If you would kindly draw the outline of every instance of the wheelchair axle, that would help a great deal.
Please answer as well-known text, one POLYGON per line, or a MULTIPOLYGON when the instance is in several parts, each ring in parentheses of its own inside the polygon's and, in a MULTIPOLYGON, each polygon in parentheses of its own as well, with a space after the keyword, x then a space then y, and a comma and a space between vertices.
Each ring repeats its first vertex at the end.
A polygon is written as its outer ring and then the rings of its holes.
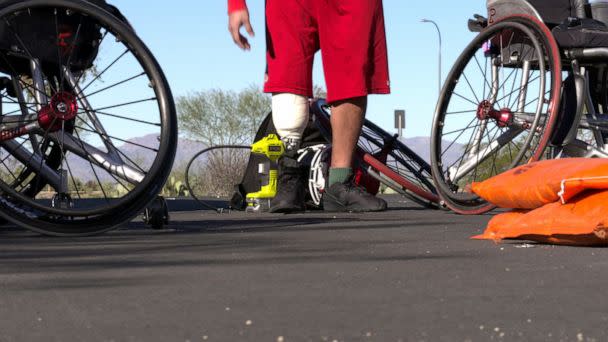
POLYGON ((42 130, 45 134, 55 132, 61 129, 64 122, 72 120, 77 116, 79 107, 78 106, 76 97, 72 94, 67 92, 58 92, 52 98, 49 104, 42 107, 38 114, 27 115, 25 116, 19 115, 5 116, 0 124, 0 141, 6 141, 35 132, 42 130))
POLYGON ((514 115, 512 111, 508 108, 504 108, 499 111, 495 110, 491 102, 487 100, 483 100, 479 105, 477 111, 477 118, 480 120, 494 119, 499 127, 506 127, 512 124, 514 115))

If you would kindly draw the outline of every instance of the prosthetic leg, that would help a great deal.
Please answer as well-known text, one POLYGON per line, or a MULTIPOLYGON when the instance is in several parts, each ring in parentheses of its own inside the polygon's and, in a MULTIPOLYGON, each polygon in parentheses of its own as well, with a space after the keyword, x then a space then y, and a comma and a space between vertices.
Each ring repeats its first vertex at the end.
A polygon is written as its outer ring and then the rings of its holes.
POLYGON ((298 161, 297 151, 299 150, 302 139, 302 135, 308 123, 309 106, 307 97, 298 95, 283 93, 285 94, 275 94, 272 99, 273 121, 278 134, 284 144, 285 152, 278 162, 278 172, 277 193, 270 203, 270 212, 275 213, 291 213, 305 210, 305 191, 307 184, 307 171, 298 161))

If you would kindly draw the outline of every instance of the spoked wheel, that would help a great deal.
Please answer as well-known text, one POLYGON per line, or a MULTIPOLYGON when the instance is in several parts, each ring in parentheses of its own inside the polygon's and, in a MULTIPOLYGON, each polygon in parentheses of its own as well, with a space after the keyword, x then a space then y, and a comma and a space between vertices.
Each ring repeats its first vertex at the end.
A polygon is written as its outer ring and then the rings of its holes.
MULTIPOLYGON (((431 169, 427 162, 405 145, 396 136, 391 135, 369 120, 365 120, 358 144, 360 151, 359 156, 367 165, 366 169, 371 176, 397 192, 424 206, 435 207, 438 203, 438 198, 432 180, 431 169)), ((329 118, 329 108, 324 101, 317 101, 313 106, 313 110, 321 111, 329 118)))
POLYGON ((0 10, 0 84, 3 88, 0 127, 0 188, 3 193, 0 199, 0 214, 11 222, 44 234, 63 236, 91 235, 109 230, 138 214, 161 190, 171 170, 177 142, 177 130, 175 109, 170 89, 160 67, 150 52, 128 25, 102 9, 83 1, 57 0, 31 0, 18 2, 0 10))
POLYGON ((559 108, 561 80, 561 61, 556 42, 547 27, 536 19, 529 17, 512 16, 488 27, 477 36, 462 53, 449 75, 439 100, 433 123, 431 147, 431 163, 436 187, 445 205, 460 214, 478 214, 493 209, 491 205, 469 191, 469 185, 489 178, 522 164, 540 159, 548 144, 559 108))

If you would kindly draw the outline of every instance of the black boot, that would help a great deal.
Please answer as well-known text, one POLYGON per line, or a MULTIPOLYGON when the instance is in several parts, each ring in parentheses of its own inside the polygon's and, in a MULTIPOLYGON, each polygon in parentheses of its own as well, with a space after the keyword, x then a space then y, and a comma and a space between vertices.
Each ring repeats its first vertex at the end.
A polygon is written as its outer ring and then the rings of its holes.
POLYGON ((298 163, 296 151, 287 151, 279 160, 279 164, 277 188, 277 195, 270 201, 270 213, 290 213, 305 211, 305 188, 307 185, 307 177, 306 170, 298 163))

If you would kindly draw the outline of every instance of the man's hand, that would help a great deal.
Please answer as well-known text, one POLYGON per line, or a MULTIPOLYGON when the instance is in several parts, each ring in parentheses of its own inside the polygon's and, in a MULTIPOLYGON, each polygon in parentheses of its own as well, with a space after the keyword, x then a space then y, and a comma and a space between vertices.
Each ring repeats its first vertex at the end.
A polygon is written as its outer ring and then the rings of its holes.
POLYGON ((251 47, 246 37, 241 34, 240 29, 244 26, 248 34, 252 37, 255 35, 250 22, 249 13, 247 9, 236 11, 229 15, 229 31, 235 43, 239 47, 244 50, 250 50, 251 47))

